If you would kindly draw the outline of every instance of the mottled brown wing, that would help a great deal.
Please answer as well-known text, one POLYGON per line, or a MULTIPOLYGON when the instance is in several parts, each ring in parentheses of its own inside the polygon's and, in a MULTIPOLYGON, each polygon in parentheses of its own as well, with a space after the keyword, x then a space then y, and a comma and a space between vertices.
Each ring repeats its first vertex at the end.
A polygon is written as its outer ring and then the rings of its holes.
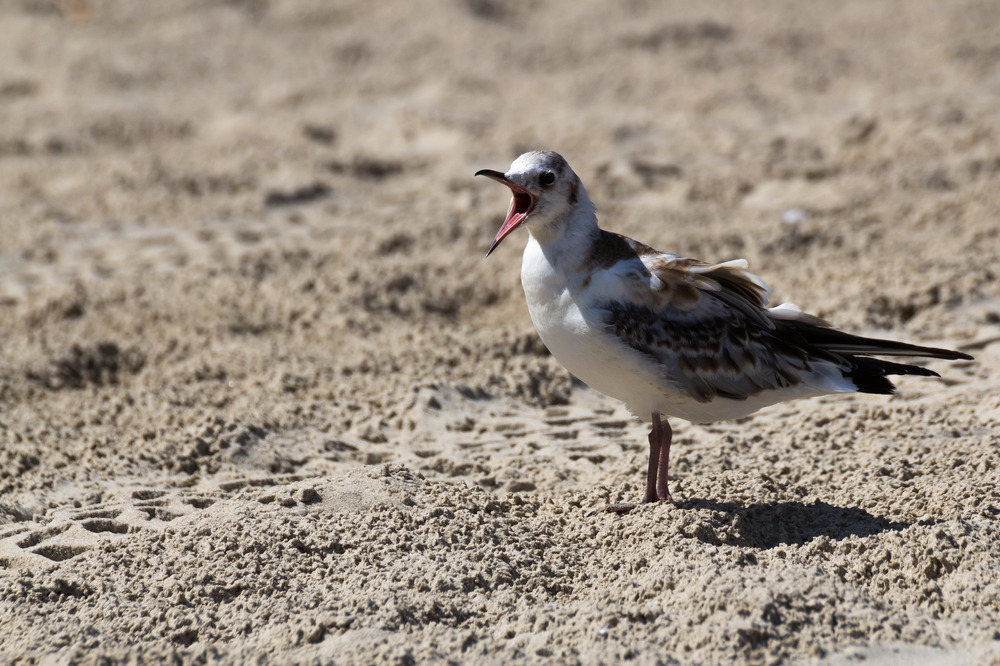
POLYGON ((608 303, 603 312, 605 325, 628 346, 649 357, 650 362, 658 364, 666 381, 682 387, 691 397, 704 403, 718 397, 742 399, 762 391, 791 387, 801 383, 803 374, 811 371, 807 351, 775 334, 775 324, 764 309, 769 289, 763 282, 745 270, 745 262, 730 262, 714 265, 660 254, 643 257, 643 263, 655 280, 635 280, 635 290, 643 289, 645 293, 635 293, 630 298, 608 303))

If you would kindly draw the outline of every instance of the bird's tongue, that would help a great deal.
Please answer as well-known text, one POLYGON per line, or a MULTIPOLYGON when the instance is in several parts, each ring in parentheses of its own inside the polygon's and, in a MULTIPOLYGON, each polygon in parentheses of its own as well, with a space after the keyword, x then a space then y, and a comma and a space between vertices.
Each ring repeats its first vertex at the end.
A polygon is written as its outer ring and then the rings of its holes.
POLYGON ((525 192, 520 192, 512 188, 513 196, 504 221, 488 251, 487 256, 512 232, 524 221, 533 206, 533 202, 531 196, 525 192))

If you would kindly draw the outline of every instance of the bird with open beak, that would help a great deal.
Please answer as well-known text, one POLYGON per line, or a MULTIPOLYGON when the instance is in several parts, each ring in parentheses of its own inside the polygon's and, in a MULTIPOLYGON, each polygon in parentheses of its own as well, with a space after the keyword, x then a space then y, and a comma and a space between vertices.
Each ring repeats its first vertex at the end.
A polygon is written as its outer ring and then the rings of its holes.
MULTIPOLYGON (((476 172, 508 187, 513 195, 505 218, 487 253, 488 257, 514 230, 525 226, 529 235, 521 266, 521 280, 532 322, 549 351, 573 374, 600 393, 622 400, 634 415, 652 423, 644 503, 672 500, 667 484, 672 431, 666 417, 676 417, 699 423, 739 418, 778 402, 833 393, 893 393, 895 388, 886 375, 938 375, 920 366, 881 359, 876 356, 972 359, 961 352, 851 335, 789 303, 768 308, 769 287, 748 269, 746 260, 708 263, 657 250, 635 240, 599 228, 595 208, 579 178, 559 153, 538 150, 518 156, 506 173, 487 169, 476 172)), ((627 511, 635 504, 618 504, 608 510, 627 511)))

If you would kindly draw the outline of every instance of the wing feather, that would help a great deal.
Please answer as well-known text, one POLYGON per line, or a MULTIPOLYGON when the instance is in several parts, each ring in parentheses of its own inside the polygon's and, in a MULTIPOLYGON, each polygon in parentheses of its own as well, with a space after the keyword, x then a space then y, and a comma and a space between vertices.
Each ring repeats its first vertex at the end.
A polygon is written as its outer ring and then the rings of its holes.
POLYGON ((764 281, 749 271, 745 259, 712 264, 659 252, 634 241, 627 241, 635 256, 627 261, 625 292, 609 300, 602 310, 605 325, 626 345, 641 353, 659 366, 666 386, 678 386, 697 401, 707 402, 719 397, 741 400, 764 391, 786 389, 804 384, 814 393, 844 390, 891 394, 895 388, 884 376, 892 374, 936 375, 926 368, 870 358, 874 356, 919 356, 949 359, 970 359, 967 353, 858 336, 839 330, 821 318, 804 313, 791 303, 767 309, 770 290, 764 281))
POLYGON ((808 354, 796 346, 784 344, 774 336, 775 324, 765 308, 770 290, 762 280, 748 271, 744 260, 709 264, 649 250, 640 256, 642 267, 631 261, 635 272, 626 297, 607 303, 604 309, 605 323, 626 345, 646 355, 660 366, 667 382, 681 385, 688 394, 700 401, 707 402, 717 397, 741 399, 765 390, 786 388, 801 383, 803 374, 810 371, 808 354))

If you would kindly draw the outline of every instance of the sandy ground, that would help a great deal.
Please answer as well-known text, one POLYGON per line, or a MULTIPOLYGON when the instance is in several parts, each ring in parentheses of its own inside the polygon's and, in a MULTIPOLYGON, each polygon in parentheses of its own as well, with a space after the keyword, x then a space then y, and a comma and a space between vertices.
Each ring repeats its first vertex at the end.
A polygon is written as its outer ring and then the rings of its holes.
POLYGON ((401 3, 254 0, 130 2, 5 0, 0 21, 0 663, 152 663, 451 662, 818 663, 1000 663, 1000 4, 986 1, 693 3, 459 0, 401 3), (533 334, 518 283, 521 234, 482 260, 508 203, 503 189, 471 174, 481 167, 500 168, 530 147, 563 152, 587 184, 605 226, 681 254, 717 261, 745 256, 776 294, 851 330, 965 349, 975 362, 930 364, 942 379, 903 378, 897 396, 832 397, 776 406, 741 422, 699 426, 676 421, 671 487, 678 504, 646 506, 624 517, 588 511, 642 493, 646 431, 617 403, 573 382, 533 334))

